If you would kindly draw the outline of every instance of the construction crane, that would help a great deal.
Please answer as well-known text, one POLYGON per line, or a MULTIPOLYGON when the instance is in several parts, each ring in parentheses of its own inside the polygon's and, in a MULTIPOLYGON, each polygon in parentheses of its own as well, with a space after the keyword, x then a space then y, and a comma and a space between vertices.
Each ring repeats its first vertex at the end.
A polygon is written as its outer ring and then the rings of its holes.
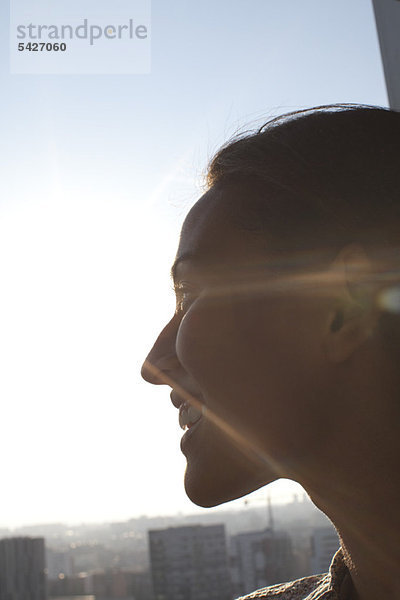
POLYGON ((244 505, 246 506, 251 503, 263 503, 267 502, 267 528, 271 530, 272 533, 274 533, 274 521, 272 507, 271 496, 269 493, 266 498, 262 498, 256 499, 255 498, 251 499, 246 498, 244 501, 244 505))

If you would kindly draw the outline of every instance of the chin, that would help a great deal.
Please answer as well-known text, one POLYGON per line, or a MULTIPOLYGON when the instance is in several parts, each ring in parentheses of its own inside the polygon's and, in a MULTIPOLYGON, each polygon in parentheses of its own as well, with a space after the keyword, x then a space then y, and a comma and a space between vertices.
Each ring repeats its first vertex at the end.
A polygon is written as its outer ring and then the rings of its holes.
POLYGON ((261 473, 247 464, 239 469, 230 464, 228 468, 219 467, 214 463, 215 468, 200 470, 198 465, 191 465, 189 461, 186 469, 184 482, 186 495, 194 504, 206 508, 214 507, 240 498, 280 478, 270 472, 269 477, 265 472, 261 473))
POLYGON ((211 508, 240 498, 264 486, 263 484, 244 490, 230 490, 232 491, 224 490, 209 489, 203 488, 199 489, 190 485, 185 481, 185 490, 188 497, 191 501, 198 506, 205 508, 211 508))
POLYGON ((246 454, 218 429, 208 421, 202 421, 181 447, 187 462, 184 483, 187 496, 195 504, 202 507, 214 507, 242 497, 282 477, 274 471, 271 466, 252 455, 246 454))

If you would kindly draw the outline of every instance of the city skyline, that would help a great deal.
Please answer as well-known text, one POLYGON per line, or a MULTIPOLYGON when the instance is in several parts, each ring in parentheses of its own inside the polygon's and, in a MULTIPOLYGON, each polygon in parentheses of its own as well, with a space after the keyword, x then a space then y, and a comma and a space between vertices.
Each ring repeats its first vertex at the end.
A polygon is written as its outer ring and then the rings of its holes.
POLYGON ((218 514, 206 513, 199 519, 192 517, 133 519, 128 522, 76 527, 72 530, 60 525, 38 526, 19 531, 17 535, 9 536, 0 530, 0 592, 12 594, 17 598, 39 600, 80 595, 88 598, 106 599, 139 597, 143 600, 157 600, 160 593, 177 600, 184 589, 186 598, 189 593, 195 598, 208 587, 207 597, 235 597, 244 592, 279 580, 310 575, 327 569, 332 555, 338 547, 338 536, 329 520, 305 496, 286 505, 263 508, 247 508, 241 511, 225 511, 218 514), (26 567, 15 571, 10 564, 26 567))

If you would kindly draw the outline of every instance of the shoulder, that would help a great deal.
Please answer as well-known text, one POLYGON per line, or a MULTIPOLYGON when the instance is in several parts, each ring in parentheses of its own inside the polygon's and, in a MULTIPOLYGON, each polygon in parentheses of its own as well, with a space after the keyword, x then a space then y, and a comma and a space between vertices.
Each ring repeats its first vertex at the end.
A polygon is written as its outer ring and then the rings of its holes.
POLYGON ((282 600, 311 600, 311 598, 316 600, 319 596, 318 592, 325 592, 327 588, 327 584, 328 574, 324 574, 320 575, 315 575, 307 577, 290 582, 276 585, 258 590, 248 595, 242 597, 237 600, 273 599, 282 600))

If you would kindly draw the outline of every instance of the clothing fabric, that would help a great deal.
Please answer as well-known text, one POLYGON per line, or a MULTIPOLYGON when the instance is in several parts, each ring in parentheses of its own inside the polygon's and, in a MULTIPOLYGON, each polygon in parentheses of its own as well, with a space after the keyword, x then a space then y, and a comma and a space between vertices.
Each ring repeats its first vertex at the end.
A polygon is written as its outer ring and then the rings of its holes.
POLYGON ((345 563, 341 547, 334 556, 331 563, 328 573, 310 576, 290 582, 276 585, 258 590, 250 594, 237 599, 238 600, 252 600, 256 599, 285 600, 350 600, 352 593, 352 583, 349 571, 345 563))

